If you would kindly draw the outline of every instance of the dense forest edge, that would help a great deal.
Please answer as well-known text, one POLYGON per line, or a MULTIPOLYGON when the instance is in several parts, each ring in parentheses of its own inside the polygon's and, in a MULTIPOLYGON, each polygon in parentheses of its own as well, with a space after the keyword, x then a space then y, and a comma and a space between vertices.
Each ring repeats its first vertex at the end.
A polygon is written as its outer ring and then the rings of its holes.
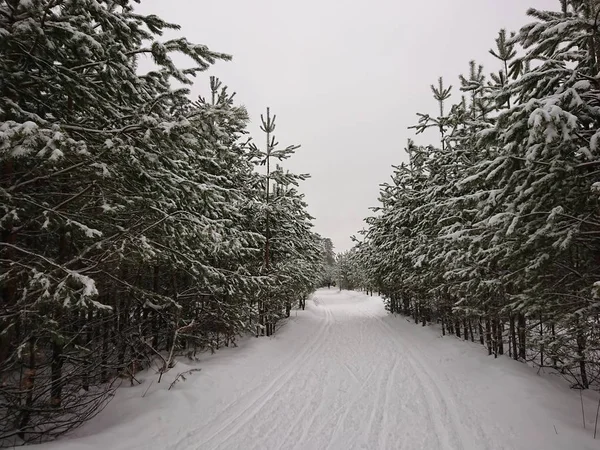
POLYGON ((379 202, 350 252, 339 255, 340 286, 382 292, 389 312, 412 316, 417 324, 439 323, 442 333, 483 344, 490 356, 504 355, 566 377, 574 389, 600 388, 600 154, 600 2, 587 0, 561 0, 558 11, 527 10, 533 21, 513 34, 501 29, 490 53, 498 60, 497 69, 488 73, 475 61, 470 61, 467 74, 459 76, 459 94, 441 78, 430 88, 440 108, 433 114, 420 113, 414 129, 418 135, 430 129, 440 134, 435 145, 418 145, 410 139, 406 148, 409 161, 394 167, 390 181, 381 185, 379 202))
POLYGON ((297 185, 309 175, 292 173, 281 166, 299 146, 280 147, 274 135, 276 118, 268 108, 261 118, 266 146, 255 145, 247 136, 248 112, 220 80, 206 77, 205 97, 191 99, 189 87, 196 76, 229 57, 182 38, 161 40, 163 32, 180 28, 153 15, 139 15, 132 0, 9 0, 0 3, 0 398, 0 444, 9 445, 37 442, 63 434, 99 413, 120 383, 137 383, 136 372, 152 366, 160 375, 173 367, 177 355, 194 359, 197 353, 235 344, 236 337, 246 334, 271 335, 293 307, 301 307, 321 276, 324 256, 323 239, 312 230, 312 219, 297 185), (143 73, 137 65, 141 57, 152 59, 154 68, 143 73), (180 68, 174 61, 182 54, 190 65, 180 68))

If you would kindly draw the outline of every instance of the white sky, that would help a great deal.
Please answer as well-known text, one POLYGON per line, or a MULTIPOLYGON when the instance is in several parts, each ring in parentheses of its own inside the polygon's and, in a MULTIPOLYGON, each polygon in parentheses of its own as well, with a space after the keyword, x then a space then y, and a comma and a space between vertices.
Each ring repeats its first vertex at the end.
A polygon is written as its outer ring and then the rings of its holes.
MULTIPOLYGON (((405 161, 404 147, 407 139, 415 134, 406 128, 417 123, 416 112, 436 114, 437 108, 429 87, 441 75, 454 87, 455 98, 459 97, 457 75, 467 73, 469 60, 475 59, 484 65, 487 72, 499 70, 499 64, 488 53, 500 28, 515 30, 532 20, 524 15, 528 7, 559 10, 559 0, 444 0, 422 1, 376 0, 212 0, 142 0, 139 12, 155 14, 182 27, 175 35, 187 37, 191 42, 208 45, 213 50, 233 55, 233 62, 219 62, 207 75, 216 75, 237 94, 237 101, 247 106, 253 122, 249 128, 258 145, 264 140, 259 130, 260 116, 268 105, 277 116, 276 136, 282 146, 301 144, 303 148, 284 166, 295 172, 309 173, 313 176, 302 187, 318 233, 333 240, 337 252, 352 247, 349 237, 363 227, 363 218, 370 214, 369 207, 376 206, 380 183, 389 179, 392 165, 405 161)), ((207 78, 199 77, 191 93, 206 95, 208 90, 207 78)), ((421 137, 416 142, 429 143, 421 137)))

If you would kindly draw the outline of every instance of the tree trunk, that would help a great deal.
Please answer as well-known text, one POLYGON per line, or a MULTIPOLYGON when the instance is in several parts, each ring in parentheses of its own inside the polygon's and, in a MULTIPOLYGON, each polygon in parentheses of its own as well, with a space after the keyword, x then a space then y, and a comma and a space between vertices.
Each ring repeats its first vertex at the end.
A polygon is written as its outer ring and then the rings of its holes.
POLYGON ((471 318, 469 316, 468 323, 468 327, 470 335, 471 341, 472 342, 474 342, 474 336, 472 322, 471 318))
MULTIPOLYGON (((158 350, 159 342, 159 315, 158 311, 153 311, 152 318, 152 332, 153 336, 152 343, 153 348, 158 350)), ((153 292, 159 294, 159 283, 160 267, 158 264, 154 266, 153 281, 153 292)))
POLYGON ((540 335, 540 366, 543 367, 545 366, 544 350, 543 335, 543 316, 540 312, 539 337, 540 335))
POLYGON ((581 385, 583 389, 589 389, 589 384, 586 366, 586 358, 585 353, 587 340, 582 330, 578 330, 577 335, 577 351, 579 362, 580 373, 581 381, 581 385))
MULTIPOLYGON (((553 366, 555 369, 558 368, 558 360, 556 357, 556 351, 553 350, 552 352, 552 356, 553 366)), ((551 331, 553 343, 553 346, 551 347, 554 347, 554 343, 556 338, 555 328, 555 324, 553 322, 551 325, 551 331)))
POLYGON ((513 314, 511 313, 509 316, 509 330, 512 347, 512 355, 513 359, 518 360, 517 344, 515 324, 515 319, 513 314))
MULTIPOLYGON (((95 341, 94 336, 94 330, 95 328, 93 324, 94 316, 93 311, 94 310, 90 309, 87 314, 87 321, 86 344, 89 352, 86 353, 86 361, 84 367, 82 378, 82 389, 86 391, 89 390, 91 374, 93 351, 91 348, 94 344, 95 341)), ((86 315, 84 311, 83 315, 85 320, 86 315)))
MULTIPOLYGON (((14 277, 10 277, 4 282, 0 298, 0 310, 7 310, 15 304, 17 292, 17 285, 14 277)), ((11 342, 14 336, 14 332, 8 332, 0 333, 0 367, 6 361, 11 351, 11 342)), ((12 246, 16 245, 17 241, 17 234, 14 230, 10 216, 8 214, 8 218, 1 230, 1 235, 2 241, 12 246)), ((3 165, 3 176, 8 186, 12 183, 14 171, 14 164, 12 158, 7 158, 3 165)), ((0 273, 6 273, 10 270, 11 262, 15 260, 15 250, 11 247, 7 247, 5 257, 7 262, 3 262, 0 268, 0 273)), ((0 320, 0 327, 4 330, 9 328, 0 320)))
POLYGON ((492 349, 495 357, 496 359, 498 355, 497 342, 497 332, 498 334, 497 325, 497 319, 495 316, 492 320, 492 336, 491 334, 492 340, 492 349))
POLYGON ((486 342, 488 350, 488 355, 492 355, 493 351, 492 350, 491 327, 491 321, 489 316, 486 312, 485 322, 486 342))
POLYGON ((404 314, 408 316, 411 312, 410 311, 410 304, 408 296, 405 293, 403 297, 404 310, 404 314))
POLYGON ((52 348, 51 375, 51 396, 50 403, 53 408, 60 408, 62 401, 62 388, 63 382, 62 377, 63 355, 62 357, 63 349, 62 344, 53 341, 52 348))
POLYGON ((503 331, 504 333, 504 322, 499 318, 497 318, 497 348, 499 356, 504 354, 503 331))
POLYGON ((29 424, 33 402, 33 395, 35 384, 36 371, 35 342, 32 337, 29 341, 29 359, 27 368, 25 370, 25 375, 22 380, 21 391, 26 392, 24 408, 21 409, 21 416, 19 422, 19 427, 20 431, 18 434, 21 439, 25 438, 24 428, 29 424))
POLYGON ((482 320, 481 316, 479 316, 478 321, 478 330, 480 343, 481 345, 485 345, 484 338, 484 333, 483 329, 482 320))
POLYGON ((102 325, 103 329, 102 338, 102 345, 101 368, 101 377, 100 382, 105 383, 109 380, 108 373, 108 351, 110 336, 110 329, 109 322, 106 317, 104 313, 102 313, 101 316, 103 324, 102 325))
POLYGON ((519 358, 525 361, 526 359, 526 318, 522 313, 518 313, 518 326, 519 348, 519 358))

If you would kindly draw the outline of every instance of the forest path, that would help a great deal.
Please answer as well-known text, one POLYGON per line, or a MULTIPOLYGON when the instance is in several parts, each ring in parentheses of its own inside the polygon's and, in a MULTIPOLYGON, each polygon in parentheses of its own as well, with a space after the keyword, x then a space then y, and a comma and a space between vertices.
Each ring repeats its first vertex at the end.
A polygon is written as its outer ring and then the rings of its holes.
MULTIPOLYGON (((575 416, 580 405, 570 392, 548 384, 521 364, 502 358, 501 363, 488 367, 489 360, 482 348, 450 337, 443 340, 431 329, 423 329, 401 317, 388 317, 381 299, 356 292, 322 289, 313 296, 307 311, 296 318, 303 326, 289 331, 303 333, 292 341, 287 357, 279 361, 263 360, 265 367, 273 367, 267 376, 255 383, 249 382, 234 402, 225 407, 209 421, 169 446, 171 450, 204 449, 459 449, 556 449, 573 448, 573 434, 581 433, 574 422, 568 434, 563 425, 557 436, 553 426, 563 420, 553 416, 552 407, 562 412, 565 404, 558 394, 566 394, 575 416), (544 388, 551 390, 546 398, 544 388), (475 348, 477 359, 472 360, 475 348)), ((275 339, 287 338, 286 325, 275 339)))
MULTIPOLYGON (((579 449, 599 449, 600 441, 592 439, 596 405, 593 397, 584 397, 588 430, 582 430, 580 396, 557 379, 539 376, 529 367, 506 358, 489 358, 480 345, 449 337, 441 338, 438 328, 418 326, 404 318, 387 314, 380 298, 331 288, 317 291, 308 302, 306 311, 293 311, 290 319, 272 338, 244 339, 239 348, 227 349, 203 357, 199 364, 202 370, 167 392, 169 378, 159 385, 149 383, 156 377, 149 372, 141 386, 118 390, 116 399, 96 418, 69 437, 37 448, 47 450, 129 449, 188 450, 195 449, 294 450, 405 449, 579 449)), ((189 367, 181 362, 166 375, 172 377, 189 367)))

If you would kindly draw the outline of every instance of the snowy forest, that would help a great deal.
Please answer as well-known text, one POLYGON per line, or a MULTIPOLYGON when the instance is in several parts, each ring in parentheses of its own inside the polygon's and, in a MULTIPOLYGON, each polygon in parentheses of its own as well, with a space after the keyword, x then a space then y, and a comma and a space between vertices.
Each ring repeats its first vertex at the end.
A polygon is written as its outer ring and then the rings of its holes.
POLYGON ((598 2, 585 0, 562 0, 556 11, 528 10, 533 21, 514 34, 501 29, 490 52, 498 62, 489 72, 473 60, 455 88, 440 77, 430 88, 439 108, 432 113, 419 113, 414 130, 418 134, 435 131, 440 139, 433 145, 418 145, 410 139, 406 147, 408 162, 394 166, 391 181, 381 185, 379 205, 375 207, 359 242, 344 258, 344 273, 350 287, 360 287, 383 293, 389 312, 407 314, 423 325, 433 322, 440 324, 443 333, 482 343, 490 355, 503 355, 560 372, 578 389, 600 387, 600 195, 600 47, 598 2))
MULTIPOLYGON (((556 11, 527 10, 530 21, 515 32, 502 29, 489 47, 497 66, 484 68, 473 58, 455 83, 431 73, 432 111, 418 112, 403 162, 393 166, 390 180, 380 186, 378 202, 350 250, 335 253, 333 241, 316 233, 301 186, 309 174, 291 172, 286 164, 301 146, 278 144, 276 124, 287 119, 266 107, 261 117, 252 117, 225 82, 209 73, 213 65, 233 58, 183 37, 167 39, 180 26, 137 11, 138 0, 0 0, 0 447, 45 442, 73 430, 103 411, 119 386, 141 386, 137 373, 154 369, 157 384, 181 360, 192 361, 253 335, 258 343, 280 331, 295 308, 302 313, 316 288, 323 287, 334 306, 336 290, 379 292, 390 315, 403 314, 420 326, 437 324, 443 334, 482 344, 491 361, 501 355, 562 375, 575 390, 600 390, 600 3, 596 0, 558 0, 556 11), (260 124, 261 136, 250 136, 250 122, 260 124), (191 96, 193 85, 203 86, 203 96, 191 96), (152 61, 152 69, 142 70, 140 60, 152 61)), ((268 404, 308 361, 317 368, 338 362, 326 355, 316 363, 309 348, 291 363, 232 418, 219 423, 219 432, 236 425, 222 443, 253 420, 260 408, 242 424, 233 423, 252 408, 268 404)), ((388 358, 390 376, 378 378, 377 400, 393 387, 395 371, 424 369, 416 349, 409 365, 388 358)), ((325 310, 323 324, 309 341, 315 347, 335 335, 335 326, 356 318, 325 310)), ((359 344, 371 320, 390 341, 385 351, 397 350, 392 327, 364 307, 359 344)), ((372 371, 365 379, 344 360, 348 378, 363 388, 378 366, 377 353, 370 352, 372 371)), ((433 383, 417 375, 432 411, 449 418, 427 387, 433 383)), ((299 411, 324 410, 316 400, 299 411)), ((297 444, 312 436, 310 428, 304 428, 297 444)), ((335 433, 349 415, 350 406, 335 427, 335 433)), ((338 386, 330 392, 348 393, 338 386)))
POLYGON ((248 112, 220 80, 206 77, 206 96, 190 99, 188 84, 217 61, 232 58, 185 39, 161 40, 162 32, 179 28, 156 16, 136 14, 134 2, 126 0, 9 0, 0 2, 0 427, 0 441, 7 444, 33 442, 68 431, 99 412, 123 378, 135 384, 137 371, 156 363, 161 373, 170 369, 176 357, 235 344, 236 336, 246 333, 269 336, 293 307, 301 306, 323 272, 323 239, 311 230, 313 223, 297 185, 308 175, 290 173, 281 165, 299 146, 280 147, 274 135, 276 117, 269 110, 261 117, 264 147, 247 138, 248 112), (150 57, 156 68, 145 73, 137 69, 140 57, 150 57), (174 62, 178 53, 190 63, 182 68, 174 62))

